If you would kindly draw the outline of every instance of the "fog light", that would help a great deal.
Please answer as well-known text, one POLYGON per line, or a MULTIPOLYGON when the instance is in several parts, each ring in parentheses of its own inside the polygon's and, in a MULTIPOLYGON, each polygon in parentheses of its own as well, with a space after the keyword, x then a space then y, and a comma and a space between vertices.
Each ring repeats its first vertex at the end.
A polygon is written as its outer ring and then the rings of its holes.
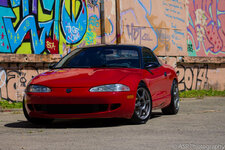
POLYGON ((127 95, 127 99, 133 99, 134 97, 134 95, 127 95))

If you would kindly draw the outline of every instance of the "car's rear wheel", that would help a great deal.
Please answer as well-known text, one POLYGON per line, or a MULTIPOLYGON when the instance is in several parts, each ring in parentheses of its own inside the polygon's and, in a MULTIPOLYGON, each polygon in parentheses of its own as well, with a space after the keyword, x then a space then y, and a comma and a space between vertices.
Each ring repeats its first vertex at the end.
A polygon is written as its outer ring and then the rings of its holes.
POLYGON ((171 101, 170 105, 165 108, 162 109, 163 114, 170 115, 177 114, 179 110, 179 92, 178 85, 176 80, 174 80, 172 85, 171 92, 171 101))
POLYGON ((36 118, 30 117, 25 107, 25 102, 23 99, 23 112, 26 119, 33 124, 49 124, 54 120, 52 119, 40 118, 36 118))
POLYGON ((152 104, 151 97, 149 92, 145 86, 139 86, 137 90, 135 106, 134 113, 131 120, 132 120, 133 123, 139 124, 143 124, 147 122, 150 117, 152 110, 152 104))

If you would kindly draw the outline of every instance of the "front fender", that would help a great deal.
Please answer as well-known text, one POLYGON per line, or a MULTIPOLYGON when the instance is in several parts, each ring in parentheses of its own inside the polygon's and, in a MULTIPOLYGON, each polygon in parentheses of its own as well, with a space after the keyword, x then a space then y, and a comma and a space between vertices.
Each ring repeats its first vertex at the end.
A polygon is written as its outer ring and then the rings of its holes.
POLYGON ((122 84, 129 86, 131 91, 136 92, 139 84, 142 80, 143 79, 142 75, 138 74, 131 74, 122 79, 119 83, 122 84))

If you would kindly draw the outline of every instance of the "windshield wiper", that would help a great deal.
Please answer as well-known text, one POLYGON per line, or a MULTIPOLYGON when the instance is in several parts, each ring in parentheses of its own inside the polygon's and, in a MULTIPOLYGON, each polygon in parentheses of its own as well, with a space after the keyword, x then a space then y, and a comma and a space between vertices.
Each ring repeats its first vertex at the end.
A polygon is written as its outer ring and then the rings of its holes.
POLYGON ((107 68, 108 66, 104 64, 105 65, 102 65, 90 66, 90 68, 107 68))
POLYGON ((122 65, 107 65, 103 64, 105 65, 93 66, 90 67, 92 68, 130 68, 128 66, 122 65))
POLYGON ((73 67, 66 66, 62 67, 57 67, 52 69, 63 69, 70 68, 68 69, 79 68, 92 68, 89 66, 75 66, 73 67))
POLYGON ((68 67, 70 66, 56 67, 52 69, 58 69, 71 68, 71 69, 74 68, 130 68, 128 66, 122 65, 104 65, 106 64, 102 65, 90 66, 80 66, 68 67))
POLYGON ((125 66, 121 65, 111 65, 107 67, 114 68, 128 68, 130 67, 123 65, 125 66))

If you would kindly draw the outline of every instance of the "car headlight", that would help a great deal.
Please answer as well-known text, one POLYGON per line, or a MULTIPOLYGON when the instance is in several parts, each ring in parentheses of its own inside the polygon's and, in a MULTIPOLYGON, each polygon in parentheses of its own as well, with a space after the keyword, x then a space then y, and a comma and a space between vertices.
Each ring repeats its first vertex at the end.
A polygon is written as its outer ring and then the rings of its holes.
POLYGON ((39 85, 29 85, 27 89, 27 92, 40 93, 46 93, 51 92, 51 89, 47 87, 39 85))
POLYGON ((121 84, 111 84, 109 85, 105 85, 94 87, 89 90, 91 92, 117 92, 126 91, 130 91, 130 88, 128 86, 121 84))

